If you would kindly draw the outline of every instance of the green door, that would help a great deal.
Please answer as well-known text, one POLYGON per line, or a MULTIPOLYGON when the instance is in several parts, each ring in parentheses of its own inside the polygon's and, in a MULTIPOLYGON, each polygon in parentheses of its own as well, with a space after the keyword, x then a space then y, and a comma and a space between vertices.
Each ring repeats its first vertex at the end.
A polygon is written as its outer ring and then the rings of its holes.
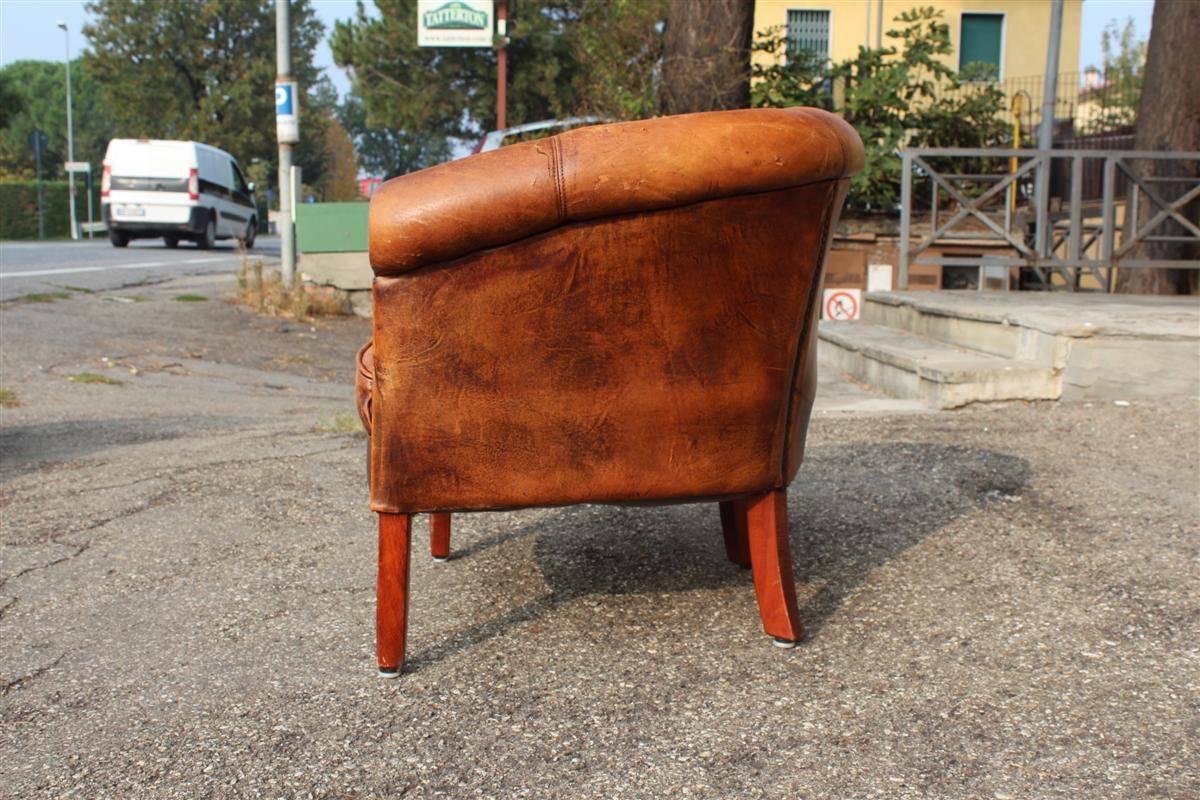
POLYGON ((1004 14, 963 13, 961 20, 960 55, 959 65, 960 70, 968 64, 977 63, 990 64, 994 69, 994 77, 1000 77, 1001 57, 1001 45, 1004 14))

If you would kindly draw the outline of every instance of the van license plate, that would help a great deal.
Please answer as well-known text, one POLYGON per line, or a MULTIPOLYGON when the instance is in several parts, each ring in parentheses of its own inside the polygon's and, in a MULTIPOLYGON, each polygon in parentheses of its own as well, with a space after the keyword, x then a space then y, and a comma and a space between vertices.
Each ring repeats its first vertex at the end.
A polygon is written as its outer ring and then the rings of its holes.
POLYGON ((136 216, 140 217, 145 216, 145 208, 138 206, 120 206, 119 210, 120 216, 136 216))

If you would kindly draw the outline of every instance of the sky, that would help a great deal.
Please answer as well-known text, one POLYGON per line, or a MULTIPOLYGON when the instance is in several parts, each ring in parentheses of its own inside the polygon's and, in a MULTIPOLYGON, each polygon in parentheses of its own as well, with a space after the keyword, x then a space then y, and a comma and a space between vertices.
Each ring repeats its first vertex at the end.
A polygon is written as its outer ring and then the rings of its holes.
MULTIPOLYGON (((83 0, 0 0, 0 66, 20 59, 61 60, 64 56, 65 43, 63 32, 55 27, 58 20, 66 21, 69 29, 72 54, 76 54, 87 44, 79 32, 87 17, 83 0)), ((1132 17, 1139 37, 1148 37, 1154 0, 1085 0, 1083 7, 1080 59, 1079 65, 1060 65, 1060 71, 1082 70, 1090 64, 1099 65, 1102 61, 1100 43, 1102 30, 1109 21, 1132 17)), ((335 21, 352 17, 355 11, 355 0, 313 0, 312 5, 329 32, 335 21)), ((323 42, 315 55, 316 65, 324 69, 342 95, 348 90, 349 84, 346 74, 334 65, 328 45, 323 42)), ((1046 2, 1046 0, 1006 0, 1006 2, 1046 2)), ((368 7, 374 5, 367 0, 368 7)))
MULTIPOLYGON (((77 55, 86 43, 80 32, 88 17, 84 0, 0 0, 0 66, 21 59, 63 60, 65 51, 64 33, 55 27, 57 21, 64 21, 68 24, 72 56, 77 55)), ((311 4, 325 26, 327 35, 332 32, 334 21, 354 17, 356 6, 355 0, 312 0, 311 4)), ((348 91, 349 83, 344 71, 334 65, 327 41, 322 41, 315 56, 316 66, 324 68, 341 95, 348 91)), ((366 0, 367 8, 373 8, 372 0, 366 0)))

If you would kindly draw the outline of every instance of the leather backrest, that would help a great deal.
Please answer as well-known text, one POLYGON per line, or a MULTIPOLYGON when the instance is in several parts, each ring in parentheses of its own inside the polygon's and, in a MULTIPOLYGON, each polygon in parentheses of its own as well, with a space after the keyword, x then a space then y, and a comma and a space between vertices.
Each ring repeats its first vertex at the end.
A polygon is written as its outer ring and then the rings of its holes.
POLYGON ((630 213, 669 209, 710 200, 782 189, 850 176, 862 168, 863 154, 860 138, 841 117, 813 108, 791 108, 710 112, 575 129, 546 139, 514 145, 395 178, 382 185, 372 199, 369 218, 369 257, 376 275, 393 275, 517 241, 569 223, 630 213))
POLYGON ((824 257, 849 179, 862 162, 861 141, 841 120, 818 110, 791 109, 704 114, 584 129, 448 164, 392 181, 372 202, 369 245, 375 270, 373 365, 363 356, 359 405, 371 426, 371 508, 383 512, 457 511, 592 502, 662 502, 738 496, 786 486, 799 467, 815 389, 816 322, 824 257))

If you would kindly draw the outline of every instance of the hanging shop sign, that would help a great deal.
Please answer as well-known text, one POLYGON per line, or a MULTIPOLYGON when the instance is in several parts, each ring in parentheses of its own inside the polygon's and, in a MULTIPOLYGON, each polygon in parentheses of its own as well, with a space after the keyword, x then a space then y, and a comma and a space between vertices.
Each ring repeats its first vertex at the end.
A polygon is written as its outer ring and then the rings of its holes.
POLYGON ((493 43, 494 15, 494 0, 418 0, 418 45, 424 47, 491 47, 493 43))

